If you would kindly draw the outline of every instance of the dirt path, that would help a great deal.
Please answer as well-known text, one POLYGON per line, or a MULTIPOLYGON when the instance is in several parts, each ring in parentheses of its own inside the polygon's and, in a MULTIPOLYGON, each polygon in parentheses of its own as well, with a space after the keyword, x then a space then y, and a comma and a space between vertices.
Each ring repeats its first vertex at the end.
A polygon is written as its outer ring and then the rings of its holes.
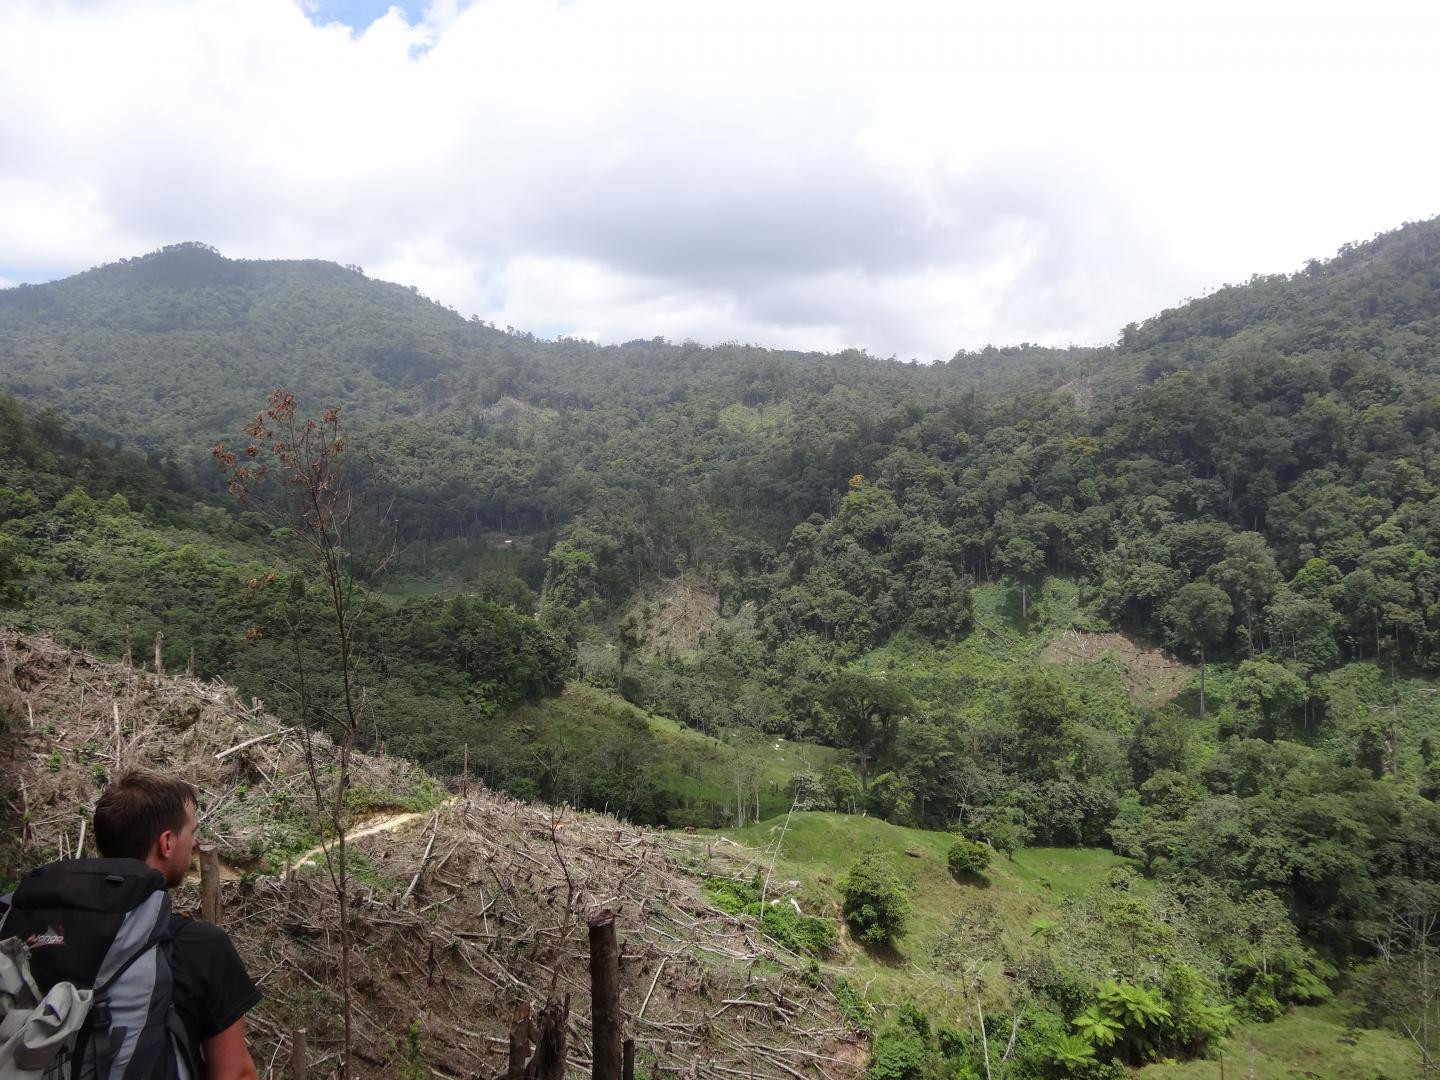
MULTIPOLYGON (((454 802, 453 798, 444 802, 433 811, 411 812, 383 815, 370 819, 363 825, 347 832, 346 837, 347 843, 354 840, 383 832, 393 831, 419 819, 428 818, 430 814, 446 808, 454 802)), ((315 858, 323 853, 330 844, 322 843, 301 854, 291 865, 293 870, 314 862, 315 858)))
MULTIPOLYGON (((422 811, 380 815, 366 820, 364 824, 347 833, 347 842, 382 832, 393 831, 422 818, 428 818, 432 811, 422 811)), ((328 844, 320 844, 302 853, 291 865, 293 869, 314 864, 317 857, 322 855, 328 844)), ((236 881, 242 877, 242 871, 222 858, 220 862, 221 881, 236 881)), ((187 883, 198 884, 200 880, 198 865, 186 874, 187 883)), ((435 809, 443 810, 454 802, 452 797, 435 809)))

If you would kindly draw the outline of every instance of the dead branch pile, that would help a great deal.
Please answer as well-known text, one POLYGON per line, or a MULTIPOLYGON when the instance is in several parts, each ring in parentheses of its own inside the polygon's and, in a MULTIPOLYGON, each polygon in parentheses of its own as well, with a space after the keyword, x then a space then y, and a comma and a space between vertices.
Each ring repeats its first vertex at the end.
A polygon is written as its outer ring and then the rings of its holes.
MULTIPOLYGON (((693 1078, 858 1076, 866 1053, 823 981, 755 933, 753 926, 712 909, 697 879, 706 846, 702 839, 632 827, 611 817, 537 807, 487 793, 474 794, 468 799, 451 797, 430 810, 385 817, 353 832, 352 917, 356 939, 357 1059, 369 1076, 397 1073, 417 1044, 424 1064, 437 1078, 504 1076, 517 1009, 571 1000, 567 1029, 571 1075, 589 1073, 590 1022, 586 911, 607 906, 618 915, 620 999, 624 1033, 635 1040, 641 1074, 693 1078)), ((291 1030, 307 1027, 311 1067, 322 1076, 339 1047, 338 940, 334 896, 319 856, 288 867, 257 858, 278 806, 304 803, 308 783, 295 735, 254 703, 245 707, 227 687, 133 672, 44 641, 0 630, 0 710, 4 727, 0 792, 17 827, 1 868, 12 881, 23 865, 73 851, 106 773, 134 764, 169 769, 201 787, 203 825, 235 872, 222 891, 226 926, 267 999, 251 1017, 252 1046, 263 1075, 279 1076, 286 1066, 291 1030)), ((356 782, 369 791, 394 791, 393 808, 411 808, 436 785, 403 761, 361 757, 356 782)), ((199 888, 191 884, 176 894, 179 908, 199 910, 199 888)))

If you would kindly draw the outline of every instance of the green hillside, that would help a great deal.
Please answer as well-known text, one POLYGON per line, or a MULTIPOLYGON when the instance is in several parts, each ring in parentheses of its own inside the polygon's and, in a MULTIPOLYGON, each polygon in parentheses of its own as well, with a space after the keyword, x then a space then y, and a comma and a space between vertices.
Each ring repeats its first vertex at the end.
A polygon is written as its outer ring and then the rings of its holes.
MULTIPOLYGON (((1107 850, 1026 848, 993 863, 984 876, 959 880, 946 868, 946 853, 955 836, 833 814, 805 812, 720 834, 745 847, 741 856, 712 846, 712 881, 769 875, 772 896, 797 900, 804 912, 839 921, 843 902, 841 884, 848 868, 860 856, 874 851, 903 881, 914 907, 907 930, 895 949, 877 950, 863 946, 848 932, 821 965, 851 985, 882 1029, 907 1004, 919 1005, 934 1027, 974 1031, 973 1005, 960 989, 961 977, 946 964, 958 935, 990 925, 1000 940, 976 951, 985 1012, 1007 1018, 1020 1008, 1023 1023, 1039 1034, 1033 1045, 1023 1038, 1016 1066, 1020 1075, 1072 1075, 1046 1061, 1043 1047, 1057 1027, 1030 1003, 1030 981, 1045 977, 1055 927, 1115 887, 1116 871, 1132 865, 1107 850)), ((1231 1075, 1248 1076, 1253 1042, 1256 1078, 1290 1079, 1299 1076, 1338 1080, 1404 1076, 1414 1069, 1414 1048, 1401 1036, 1356 1024, 1360 1002, 1350 998, 1322 1005, 1293 1006, 1271 1023, 1240 1022, 1211 1048, 1208 1059, 1148 1065, 1136 1074, 1145 1079, 1216 1077, 1221 1059, 1231 1075)), ((943 1038, 931 1051, 937 1059, 946 1058, 943 1038)), ((1151 898, 1142 880, 1131 886, 1151 898)))
MULTIPOLYGON (((335 547, 354 606, 352 669, 368 709, 359 741, 525 796, 615 810, 641 823, 718 826, 799 806, 830 817, 804 818, 794 843, 851 857, 874 844, 916 889, 916 922, 894 956, 848 955, 865 980, 933 1006, 955 981, 910 991, 956 897, 991 896, 1007 956, 986 960, 978 1001, 1035 1011, 1020 1027, 1061 1055, 1031 1072, 1102 1076, 1165 1058, 1203 1059, 1250 1026, 1345 1014, 1378 1031, 1429 1014, 1440 927, 1440 730, 1433 707, 1440 643, 1440 220, 1410 225, 1285 275, 1253 279, 1124 329, 1113 348, 987 348, 929 368, 871 357, 645 340, 605 347, 469 323, 409 290, 320 262, 241 262, 186 244, 48 285, 0 291, 0 539, 0 597, 12 622, 139 662, 159 644, 162 666, 220 678, 316 725, 332 724, 341 687, 327 657, 327 582, 298 518, 225 493, 278 440, 241 427, 281 382, 338 437, 322 453, 345 461, 331 485, 364 510, 335 547), (991 855, 988 889, 949 881, 937 853, 959 839, 991 855), (1103 1024, 1105 1010, 1129 1010, 1121 1033, 1103 1024)), ((835 869, 791 869, 819 910, 837 901, 835 869)), ((897 1015, 880 1048, 932 1037, 897 1015)), ((967 1012, 952 1058, 976 1035, 967 1012)))
POLYGON ((978 908, 993 912, 1005 936, 1004 952, 990 962, 985 979, 992 988, 1004 983, 999 975, 1006 957, 1027 946, 1036 922, 1054 917, 1062 900, 1086 894, 1099 886, 1109 872, 1128 863, 1111 852, 1097 849, 1025 848, 994 862, 982 880, 960 882, 947 870, 946 857, 955 835, 893 825, 882 820, 830 813, 804 812, 793 815, 787 827, 783 816, 719 834, 752 849, 746 863, 765 873, 773 862, 772 880, 783 894, 791 895, 790 881, 800 883, 794 894, 805 912, 837 919, 843 902, 840 886, 848 867, 863 853, 877 852, 905 883, 915 908, 907 932, 894 950, 868 950, 848 935, 834 962, 855 984, 867 986, 866 999, 881 1004, 910 1000, 939 1012, 958 1010, 954 989, 932 963, 932 951, 961 911, 978 908))
POLYGON ((484 746, 473 751, 492 779, 511 793, 611 811, 632 820, 660 822, 672 827, 711 826, 734 819, 737 799, 744 801, 746 818, 753 818, 757 799, 762 818, 784 812, 791 805, 790 782, 795 773, 821 770, 838 759, 835 749, 760 734, 752 729, 734 728, 709 735, 635 708, 612 694, 581 683, 571 683, 563 694, 522 706, 491 727, 484 746))
POLYGON ((1219 1075, 1219 1061, 1223 1059, 1228 1075, 1250 1077, 1253 1044, 1254 1080, 1386 1080, 1415 1073, 1416 1052, 1414 1046, 1395 1034, 1357 1028, 1351 1022, 1352 1012, 1340 1006, 1303 1007, 1268 1025, 1241 1025, 1217 1052, 1217 1060, 1151 1065, 1139 1071, 1140 1080, 1208 1080, 1219 1075))

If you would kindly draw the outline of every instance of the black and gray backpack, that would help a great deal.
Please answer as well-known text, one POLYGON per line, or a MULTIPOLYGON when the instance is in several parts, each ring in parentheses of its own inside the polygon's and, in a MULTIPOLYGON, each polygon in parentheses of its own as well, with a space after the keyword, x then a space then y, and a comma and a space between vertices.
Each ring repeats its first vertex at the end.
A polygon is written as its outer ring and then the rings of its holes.
POLYGON ((0 1080, 193 1080, 197 1071, 185 1031, 173 1007, 170 950, 173 940, 172 911, 162 874, 140 862, 126 859, 86 859, 58 862, 32 871, 3 903, 9 905, 0 924, 0 1080))

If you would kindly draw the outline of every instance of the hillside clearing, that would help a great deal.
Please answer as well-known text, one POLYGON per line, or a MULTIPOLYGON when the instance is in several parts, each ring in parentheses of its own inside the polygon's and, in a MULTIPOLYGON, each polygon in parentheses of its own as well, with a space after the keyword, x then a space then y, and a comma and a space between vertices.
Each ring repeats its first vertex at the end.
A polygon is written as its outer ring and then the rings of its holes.
MULTIPOLYGON (((695 837, 638 828, 609 816, 538 807, 481 791, 458 800, 404 761, 358 755, 351 812, 377 827, 357 829, 349 849, 356 937, 357 1055, 363 1075, 390 1075, 403 1065, 404 1032, 415 1023, 424 1066, 440 1077, 491 1075, 503 1066, 513 1004, 570 997, 570 1067, 588 1072, 589 982, 584 912, 599 906, 616 911, 625 1034, 637 1040, 638 1064, 646 1073, 703 1078, 858 1076, 866 1057, 864 1036, 845 1019, 826 981, 709 903, 697 876, 703 846, 695 837)), ((328 876, 315 865, 278 875, 285 859, 325 841, 294 732, 221 685, 138 673, 40 639, 0 631, 4 755, 15 764, 0 775, 0 794, 20 827, 6 830, 0 849, 0 876, 10 883, 29 866, 71 852, 109 774, 134 765, 160 768, 198 784, 203 831, 242 875, 222 885, 226 925, 266 1000, 246 1019, 262 1076, 278 1076, 293 1028, 308 1027, 312 1070, 333 1062, 339 1043, 336 930, 328 876)), ((177 909, 195 911, 199 889, 189 884, 176 891, 177 909)), ((329 785, 333 747, 319 736, 314 747, 329 785)))
POLYGON ((1195 669, 1163 650, 1126 634, 1082 631, 1071 629, 1056 637, 1045 647, 1040 658, 1043 662, 1068 666, 1076 665, 1107 664, 1116 667, 1132 700, 1142 707, 1155 708, 1168 703, 1181 693, 1195 675, 1195 669))

